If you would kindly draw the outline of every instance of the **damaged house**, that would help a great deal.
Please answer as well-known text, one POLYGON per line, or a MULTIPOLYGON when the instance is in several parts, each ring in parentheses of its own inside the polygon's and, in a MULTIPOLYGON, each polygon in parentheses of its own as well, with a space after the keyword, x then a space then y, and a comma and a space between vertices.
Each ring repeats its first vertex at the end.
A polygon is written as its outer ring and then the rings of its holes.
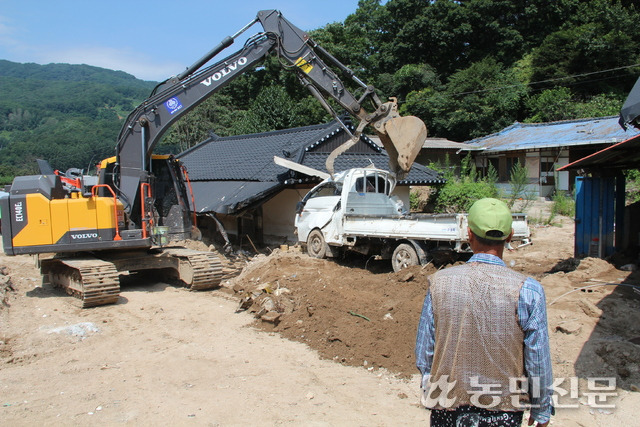
MULTIPOLYGON (((336 120, 323 124, 255 134, 224 137, 213 136, 179 155, 187 169, 195 200, 195 211, 198 216, 198 225, 206 238, 215 238, 226 233, 231 241, 243 247, 252 244, 267 244, 276 245, 296 242, 294 220, 296 205, 308 191, 322 180, 312 174, 301 173, 276 164, 273 157, 279 157, 326 173, 325 161, 332 151, 351 137, 336 120)), ((336 172, 356 167, 374 166, 383 169, 388 169, 388 157, 385 151, 363 134, 357 144, 336 159, 335 166, 336 172)), ((415 163, 410 173, 398 183, 395 193, 408 208, 410 186, 426 186, 443 182, 436 172, 415 163)))
POLYGON ((569 191, 573 189, 576 173, 572 170, 557 170, 572 162, 629 138, 629 132, 625 133, 620 127, 617 116, 560 121, 545 123, 516 123, 496 133, 469 141, 465 144, 469 147, 478 169, 486 173, 490 164, 498 173, 498 185, 503 191, 508 192, 511 168, 518 162, 526 167, 529 182, 527 192, 540 197, 550 196, 556 190, 569 191))

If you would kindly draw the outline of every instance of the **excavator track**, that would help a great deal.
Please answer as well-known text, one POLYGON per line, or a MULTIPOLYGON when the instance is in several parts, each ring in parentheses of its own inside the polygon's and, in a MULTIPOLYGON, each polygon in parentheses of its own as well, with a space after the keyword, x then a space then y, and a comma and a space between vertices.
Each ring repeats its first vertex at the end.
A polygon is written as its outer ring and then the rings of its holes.
POLYGON ((119 298, 120 287, 119 278, 119 273, 112 263, 94 257, 84 257, 80 258, 52 258, 41 261, 41 271, 44 277, 54 286, 63 288, 68 294, 80 299, 82 308, 93 307, 117 302, 119 298))
POLYGON ((173 277, 190 290, 202 290, 214 288, 220 284, 223 276, 223 267, 218 257, 213 253, 192 250, 185 248, 176 247, 174 248, 165 248, 156 253, 150 254, 146 252, 130 253, 119 253, 115 256, 102 255, 104 259, 87 256, 72 258, 57 257, 41 260, 40 263, 44 281, 63 289, 69 294, 80 300, 82 309, 118 302, 120 289, 119 273, 129 271, 155 269, 169 269, 173 277))
POLYGON ((204 290, 213 288, 219 285, 223 276, 223 270, 222 265, 218 257, 213 253, 197 251, 185 248, 167 248, 163 250, 163 256, 170 256, 180 259, 179 268, 179 278, 189 290, 204 290))

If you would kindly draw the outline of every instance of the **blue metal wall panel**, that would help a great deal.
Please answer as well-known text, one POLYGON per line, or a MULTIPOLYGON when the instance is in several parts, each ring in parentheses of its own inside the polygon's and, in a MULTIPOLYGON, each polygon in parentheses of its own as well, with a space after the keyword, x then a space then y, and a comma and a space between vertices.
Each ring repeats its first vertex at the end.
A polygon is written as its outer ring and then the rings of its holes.
POLYGON ((585 216, 584 212, 585 208, 583 207, 587 204, 586 197, 589 195, 585 193, 584 184, 584 177, 576 177, 575 182, 575 199, 576 203, 574 247, 574 252, 575 256, 579 256, 580 254, 584 254, 588 252, 588 248, 585 244, 584 239, 585 239, 584 230, 584 220, 585 216))
POLYGON ((614 219, 615 226, 614 230, 615 250, 620 251, 626 248, 623 247, 625 241, 625 228, 630 224, 625 224, 626 190, 625 175, 619 174, 616 178, 616 190, 615 221, 614 219))
POLYGON ((601 184, 603 191, 601 200, 602 224, 602 235, 601 239, 603 247, 603 256, 608 256, 613 254, 614 250, 614 234, 615 212, 615 178, 612 177, 608 178, 603 178, 601 184))
POLYGON ((576 214, 575 237, 575 255, 607 256, 614 253, 614 229, 616 200, 615 195, 615 177, 576 177, 576 214))

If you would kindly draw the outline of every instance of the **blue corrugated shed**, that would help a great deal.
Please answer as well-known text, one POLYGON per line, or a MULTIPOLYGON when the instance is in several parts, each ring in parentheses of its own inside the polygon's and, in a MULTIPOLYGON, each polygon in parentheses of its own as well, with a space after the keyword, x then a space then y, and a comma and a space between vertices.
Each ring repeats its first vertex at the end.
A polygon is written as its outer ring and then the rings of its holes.
POLYGON ((484 148, 486 152, 496 152, 550 148, 597 144, 611 144, 620 142, 639 134, 635 129, 629 129, 625 132, 618 123, 618 116, 572 120, 544 123, 537 123, 529 124, 517 122, 499 132, 483 137, 468 141, 468 144, 484 148))

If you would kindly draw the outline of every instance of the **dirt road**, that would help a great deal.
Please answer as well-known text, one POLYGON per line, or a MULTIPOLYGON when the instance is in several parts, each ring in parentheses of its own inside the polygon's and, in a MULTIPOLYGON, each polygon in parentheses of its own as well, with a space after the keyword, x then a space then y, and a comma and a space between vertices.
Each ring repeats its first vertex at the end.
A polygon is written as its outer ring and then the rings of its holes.
MULTIPOLYGON (((380 262, 354 259, 338 262, 311 259, 299 252, 276 253, 256 258, 247 265, 243 273, 220 290, 194 293, 145 277, 131 277, 123 283, 119 304, 83 310, 57 290, 40 287, 40 277, 30 257, 0 257, 0 266, 6 266, 13 290, 6 291, 7 304, 0 312, 0 417, 5 425, 148 425, 152 424, 191 425, 428 425, 428 412, 420 408, 413 356, 415 329, 431 266, 394 274, 380 262), (277 297, 272 308, 282 313, 278 324, 257 321, 249 311, 237 312, 240 298, 252 291, 277 297)), ((579 397, 566 401, 578 408, 559 408, 554 426, 635 425, 640 399, 639 346, 640 304, 632 288, 607 286, 603 283, 637 283, 635 277, 601 260, 572 261, 572 225, 564 218, 561 226, 534 229, 534 245, 507 254, 504 259, 510 265, 539 279, 547 290, 554 376, 577 380, 579 397), (616 408, 597 408, 586 400, 588 377, 616 377, 615 396, 607 400, 616 408)))
POLYGON ((124 286, 120 304, 87 310, 76 308, 72 300, 49 290, 34 289, 37 275, 27 256, 1 260, 22 276, 13 282, 17 293, 10 298, 11 307, 2 314, 2 364, 0 368, 0 417, 5 425, 109 425, 120 424, 143 425, 254 425, 295 424, 328 425, 360 424, 365 425, 391 425, 400 419, 416 425, 424 420, 425 412, 418 408, 415 387, 384 373, 350 368, 319 358, 309 347, 248 327, 254 318, 245 313, 234 313, 239 303, 222 292, 194 293, 160 283, 124 286))

